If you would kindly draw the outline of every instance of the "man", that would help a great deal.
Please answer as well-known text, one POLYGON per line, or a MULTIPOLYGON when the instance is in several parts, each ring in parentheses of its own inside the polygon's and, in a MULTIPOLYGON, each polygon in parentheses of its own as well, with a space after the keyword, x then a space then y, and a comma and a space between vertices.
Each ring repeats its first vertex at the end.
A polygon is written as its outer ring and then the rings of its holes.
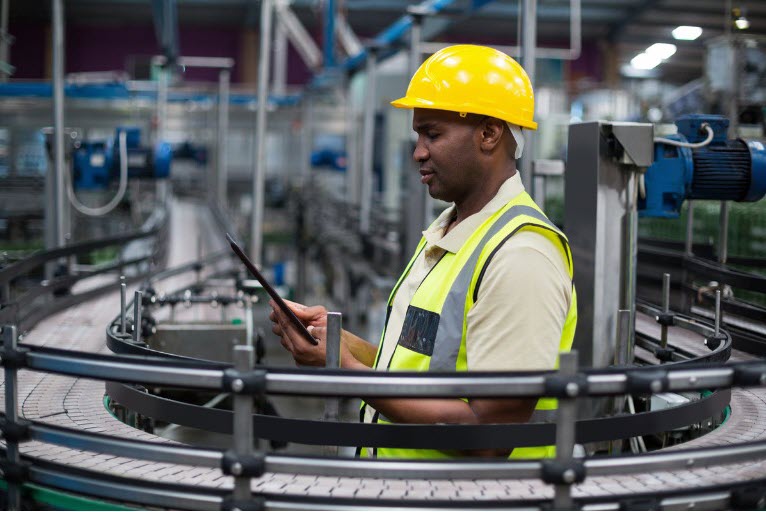
MULTIPOLYGON (((341 366, 348 369, 430 371, 500 370, 511 371, 554 369, 559 351, 570 350, 576 322, 576 298, 573 287, 571 254, 564 235, 549 221, 525 191, 515 166, 523 148, 522 128, 535 129, 533 89, 525 72, 517 62, 495 49, 460 44, 441 50, 426 60, 412 78, 405 97, 391 103, 397 108, 414 108, 413 128, 418 136, 413 158, 419 163, 421 178, 432 197, 454 203, 427 229, 414 255, 391 294, 386 325, 378 348, 346 331, 342 333, 341 366)), ((369 399, 362 403, 362 421, 373 423, 466 424, 528 422, 534 413, 537 421, 556 406, 550 399, 454 399, 369 399)), ((275 332, 299 364, 324 366, 325 308, 294 304, 295 312, 321 342, 315 347, 300 338, 277 309, 271 313, 275 332)), ((431 458, 451 455, 437 450, 361 449, 362 456, 431 458)), ((511 457, 530 458, 551 456, 551 447, 514 448, 511 457)), ((508 456, 511 449, 481 454, 508 456)))

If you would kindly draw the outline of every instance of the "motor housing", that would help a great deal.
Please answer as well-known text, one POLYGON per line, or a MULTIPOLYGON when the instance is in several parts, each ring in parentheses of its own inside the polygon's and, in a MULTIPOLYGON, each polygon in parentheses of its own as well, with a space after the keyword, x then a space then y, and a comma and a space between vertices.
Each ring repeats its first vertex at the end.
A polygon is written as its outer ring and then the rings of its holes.
POLYGON ((644 177, 645 193, 638 201, 639 216, 647 217, 678 218, 683 200, 691 199, 726 200, 750 202, 761 200, 766 193, 766 150, 762 142, 726 138, 730 121, 722 116, 694 114, 681 117, 675 122, 679 132, 666 138, 685 143, 701 143, 708 137, 707 125, 714 131, 711 143, 699 148, 678 147, 664 142, 656 142, 654 149, 654 163, 648 168, 644 177))

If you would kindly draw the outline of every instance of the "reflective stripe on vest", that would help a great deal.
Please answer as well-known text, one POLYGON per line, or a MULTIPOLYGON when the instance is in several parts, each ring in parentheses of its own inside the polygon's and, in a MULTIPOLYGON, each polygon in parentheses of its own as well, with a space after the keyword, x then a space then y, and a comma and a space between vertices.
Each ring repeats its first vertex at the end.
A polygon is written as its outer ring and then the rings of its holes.
MULTIPOLYGON (((441 259, 430 271, 435 273, 432 279, 425 278, 411 300, 400 338, 391 358, 390 370, 446 371, 466 370, 465 351, 466 316, 477 296, 481 278, 495 251, 519 230, 528 228, 547 233, 555 242, 567 264, 570 280, 573 274, 571 253, 565 237, 524 192, 508 203, 480 226, 457 253, 445 255, 443 267, 441 259)), ((571 303, 563 329, 559 346, 560 351, 568 351, 571 347, 576 321, 576 295, 573 286, 571 303)), ((408 450, 380 448, 375 455, 383 457, 437 458, 449 455, 436 450, 408 450)), ((530 422, 552 421, 555 417, 556 400, 542 398, 538 402, 530 422)), ((515 449, 511 457, 536 458, 554 455, 551 447, 525 447, 515 449)), ((413 257, 391 293, 388 305, 390 309, 399 287, 408 274, 415 260, 425 247, 425 240, 421 240, 413 257)), ((373 422, 390 423, 376 413, 373 422)), ((360 418, 364 420, 367 405, 363 402, 360 418)), ((380 346, 375 364, 379 366, 380 346)), ((381 346, 385 335, 384 329, 381 346)))

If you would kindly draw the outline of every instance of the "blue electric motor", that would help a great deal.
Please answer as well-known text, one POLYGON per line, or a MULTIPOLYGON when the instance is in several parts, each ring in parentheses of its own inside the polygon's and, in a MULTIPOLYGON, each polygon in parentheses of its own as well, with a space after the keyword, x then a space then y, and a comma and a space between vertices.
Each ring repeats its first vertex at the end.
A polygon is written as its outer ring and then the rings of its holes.
POLYGON ((728 118, 712 115, 685 115, 675 121, 679 132, 666 138, 685 143, 701 143, 708 138, 708 126, 713 130, 713 137, 709 144, 698 148, 677 147, 663 142, 656 142, 654 148, 654 161, 645 174, 645 197, 638 201, 639 215, 643 217, 677 218, 680 214, 681 205, 685 199, 729 200, 751 202, 760 200, 766 193, 766 150, 760 141, 727 140, 728 118))
POLYGON ((126 135, 128 178, 160 179, 169 177, 173 154, 171 146, 164 142, 159 142, 153 147, 142 147, 140 143, 140 130, 136 127, 118 127, 113 140, 84 142, 73 153, 74 189, 104 189, 108 187, 112 180, 120 180, 120 152, 119 143, 120 133, 124 131, 126 135))

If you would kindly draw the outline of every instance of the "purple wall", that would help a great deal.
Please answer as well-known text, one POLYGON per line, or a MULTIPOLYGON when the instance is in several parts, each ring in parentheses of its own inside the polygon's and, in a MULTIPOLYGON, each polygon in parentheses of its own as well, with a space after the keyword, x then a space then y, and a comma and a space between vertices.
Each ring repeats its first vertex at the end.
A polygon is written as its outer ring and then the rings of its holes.
MULTIPOLYGON (((130 57, 158 55, 159 51, 153 27, 142 26, 94 26, 69 24, 66 28, 66 55, 65 66, 66 72, 125 70, 130 57)), ((17 38, 11 49, 11 63, 18 68, 14 78, 25 79, 41 79, 45 77, 45 60, 49 42, 47 36, 48 26, 44 24, 10 24, 9 31, 17 38)), ((229 57, 237 61, 239 56, 241 31, 221 28, 181 27, 179 31, 179 42, 182 55, 194 56, 229 57)), ((186 72, 186 79, 190 81, 217 81, 218 72, 214 70, 189 68, 186 72)), ((237 63, 232 73, 232 82, 238 81, 239 76, 237 63)), ((299 67, 296 74, 301 75, 299 67)))
POLYGON ((47 27, 43 25, 33 24, 9 23, 9 31, 15 38, 15 42, 10 48, 10 63, 17 68, 13 78, 26 79, 44 79, 46 46, 48 44, 47 27))

